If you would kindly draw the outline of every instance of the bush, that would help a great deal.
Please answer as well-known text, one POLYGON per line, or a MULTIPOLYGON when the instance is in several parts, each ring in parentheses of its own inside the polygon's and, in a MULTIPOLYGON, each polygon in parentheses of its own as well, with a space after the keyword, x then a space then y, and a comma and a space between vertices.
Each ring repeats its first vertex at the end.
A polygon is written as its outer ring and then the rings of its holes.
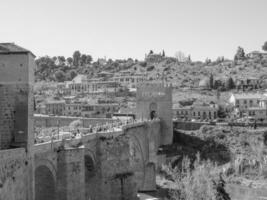
POLYGON ((180 169, 176 168, 174 169, 170 167, 164 167, 163 170, 166 174, 166 177, 169 177, 169 179, 173 180, 175 184, 174 189, 170 191, 171 200, 230 200, 229 196, 226 192, 224 188, 225 187, 225 183, 222 177, 218 172, 216 165, 215 165, 209 161, 200 161, 200 157, 198 153, 196 160, 193 165, 193 170, 192 167, 191 162, 188 158, 184 158, 180 169))

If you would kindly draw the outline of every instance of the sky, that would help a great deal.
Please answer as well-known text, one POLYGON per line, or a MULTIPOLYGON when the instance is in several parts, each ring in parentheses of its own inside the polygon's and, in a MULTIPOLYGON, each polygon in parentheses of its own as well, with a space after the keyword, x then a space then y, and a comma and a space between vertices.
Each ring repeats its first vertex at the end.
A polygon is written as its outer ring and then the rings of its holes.
POLYGON ((164 50, 167 56, 174 56, 176 52, 181 51, 191 55, 192 60, 203 60, 207 58, 216 59, 219 55, 232 59, 238 46, 244 47, 246 53, 255 50, 261 50, 261 46, 267 39, 267 0, 7 0, 0 0, 0 42, 13 42, 32 51, 37 56, 72 56, 74 51, 78 50, 82 53, 92 55, 94 60, 98 58, 126 59, 130 57, 142 60, 151 49, 156 53, 164 50))

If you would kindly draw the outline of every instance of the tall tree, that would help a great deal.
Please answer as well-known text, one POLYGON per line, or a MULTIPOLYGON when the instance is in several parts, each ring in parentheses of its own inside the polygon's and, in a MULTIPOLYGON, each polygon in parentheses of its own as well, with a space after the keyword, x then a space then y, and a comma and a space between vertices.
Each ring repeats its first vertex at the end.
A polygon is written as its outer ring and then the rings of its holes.
POLYGON ((68 79, 71 80, 75 77, 77 76, 77 72, 74 70, 70 70, 68 74, 68 79))
POLYGON ((66 77, 64 72, 60 70, 59 70, 55 72, 55 79, 59 82, 64 82, 66 77))
POLYGON ((165 57, 165 51, 163 49, 162 53, 162 56, 165 57))
POLYGON ((76 67, 78 67, 80 63, 81 55, 80 50, 79 52, 78 50, 74 52, 73 55, 73 65, 76 67))
POLYGON ((211 74, 209 78, 209 83, 210 89, 213 89, 214 85, 214 81, 213 74, 211 74))
POLYGON ((262 47, 263 50, 266 51, 267 51, 267 40, 262 47))
POLYGON ((232 78, 233 77, 229 77, 226 81, 226 86, 225 86, 227 90, 230 90, 235 88, 235 84, 232 78))
POLYGON ((91 64, 91 63, 93 59, 91 55, 87 55, 86 58, 86 64, 91 64))
POLYGON ((64 56, 58 56, 57 59, 59 63, 59 65, 65 65, 65 62, 66 60, 64 56))
POLYGON ((83 67, 86 63, 87 57, 85 54, 82 54, 80 60, 81 67, 82 65, 83 67))
POLYGON ((67 60, 68 65, 71 66, 73 63, 73 58, 72 57, 68 57, 67 60))
POLYGON ((243 48, 239 46, 235 55, 234 60, 241 60, 245 59, 245 52, 243 48))

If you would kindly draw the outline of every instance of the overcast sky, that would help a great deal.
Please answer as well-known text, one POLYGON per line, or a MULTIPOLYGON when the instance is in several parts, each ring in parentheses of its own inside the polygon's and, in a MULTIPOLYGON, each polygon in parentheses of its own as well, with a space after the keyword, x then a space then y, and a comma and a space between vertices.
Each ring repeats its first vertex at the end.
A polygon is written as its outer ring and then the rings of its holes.
POLYGON ((30 50, 38 56, 56 56, 61 55, 72 56, 74 50, 79 50, 83 53, 91 54, 95 60, 99 57, 116 58, 134 58, 143 59, 145 54, 151 49, 158 53, 164 49, 167 55, 174 56, 175 52, 180 51, 190 54, 193 60, 204 60, 208 57, 214 59, 221 55, 232 59, 238 45, 244 47, 245 51, 260 50, 262 45, 267 39, 267 0, 0 0, 0 42, 14 42, 30 50))

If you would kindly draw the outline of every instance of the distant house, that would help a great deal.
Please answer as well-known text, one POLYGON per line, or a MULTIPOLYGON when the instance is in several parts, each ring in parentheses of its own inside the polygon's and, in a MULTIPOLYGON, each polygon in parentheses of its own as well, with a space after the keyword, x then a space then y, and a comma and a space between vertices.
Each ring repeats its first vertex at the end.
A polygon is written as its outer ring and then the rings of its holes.
POLYGON ((257 93, 232 93, 229 99, 229 103, 233 105, 235 107, 242 111, 246 111, 249 108, 255 107, 259 107, 260 101, 263 97, 263 94, 257 93))
POLYGON ((251 77, 249 78, 244 78, 236 79, 235 84, 237 89, 241 90, 252 89, 258 89, 262 88, 261 81, 259 78, 251 77))
POLYGON ((45 114, 54 115, 58 115, 60 116, 64 114, 65 106, 65 101, 63 100, 47 100, 49 101, 45 102, 45 114))
POLYGON ((181 107, 179 106, 173 107, 173 114, 176 118, 180 119, 193 120, 191 119, 208 120, 213 120, 217 118, 218 116, 218 105, 214 104, 209 104, 201 103, 203 104, 196 103, 191 106, 187 106, 181 107))
POLYGON ((267 58, 267 53, 258 51, 253 51, 249 53, 248 52, 247 57, 252 58, 261 58, 259 57, 263 58, 267 58))
POLYGON ((136 88, 138 84, 143 82, 147 80, 147 74, 145 73, 137 73, 129 71, 122 71, 119 73, 115 74, 112 80, 118 83, 123 86, 130 88, 136 88))

